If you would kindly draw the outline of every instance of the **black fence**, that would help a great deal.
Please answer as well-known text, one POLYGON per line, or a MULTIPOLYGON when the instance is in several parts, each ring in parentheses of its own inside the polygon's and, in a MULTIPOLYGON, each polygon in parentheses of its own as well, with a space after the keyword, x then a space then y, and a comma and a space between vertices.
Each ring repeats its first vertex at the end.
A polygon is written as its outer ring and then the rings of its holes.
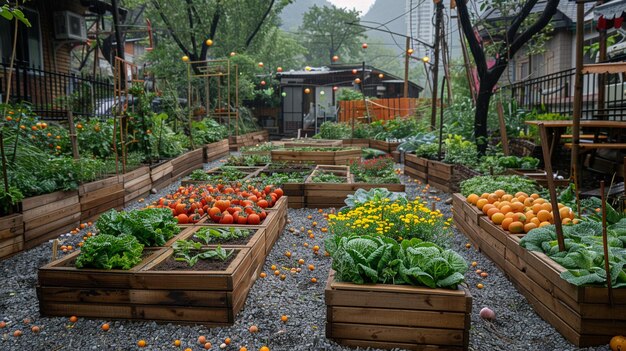
MULTIPOLYGON (((510 94, 511 98, 517 102, 519 107, 529 110, 534 110, 540 113, 553 113, 572 117, 573 112, 575 69, 569 69, 564 71, 522 81, 502 87, 504 94, 510 94)), ((582 113, 581 119, 611 120, 626 121, 626 73, 610 74, 583 74, 582 113)))
MULTIPOLYGON (((15 103, 20 102, 28 102, 33 106, 33 110, 44 119, 53 120, 65 120, 67 116, 67 111, 71 110, 75 116, 98 117, 110 117, 114 99, 114 87, 112 81, 108 78, 103 78, 80 74, 52 72, 29 66, 21 62, 16 62, 13 67, 10 94, 10 101, 15 103)), ((0 77, 0 94, 2 101, 6 100, 9 63, 2 61, 0 77)))

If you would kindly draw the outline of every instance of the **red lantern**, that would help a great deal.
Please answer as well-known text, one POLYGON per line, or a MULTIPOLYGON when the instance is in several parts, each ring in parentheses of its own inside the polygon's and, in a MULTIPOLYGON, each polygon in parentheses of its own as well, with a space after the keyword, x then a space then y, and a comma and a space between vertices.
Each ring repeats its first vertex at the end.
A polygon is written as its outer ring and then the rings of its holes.
POLYGON ((267 83, 263 80, 260 82, 261 86, 265 86, 266 84, 267 83))
POLYGON ((357 69, 353 69, 352 72, 352 74, 357 74, 358 73, 357 69))
POLYGON ((339 60, 339 56, 335 55, 332 57, 332 61, 334 62, 337 62, 339 60))
POLYGON ((279 72, 279 73, 283 71, 283 68, 281 67, 277 67, 277 72, 279 72))
POLYGON ((357 78, 353 81, 357 84, 360 84, 361 83, 361 79, 359 78, 357 78))
POLYGON ((367 43, 363 43, 362 46, 363 49, 367 49, 368 48, 368 44, 367 43))
POLYGON ((333 86, 332 90, 333 88, 333 91, 337 91, 338 89, 338 87, 337 86, 333 86))

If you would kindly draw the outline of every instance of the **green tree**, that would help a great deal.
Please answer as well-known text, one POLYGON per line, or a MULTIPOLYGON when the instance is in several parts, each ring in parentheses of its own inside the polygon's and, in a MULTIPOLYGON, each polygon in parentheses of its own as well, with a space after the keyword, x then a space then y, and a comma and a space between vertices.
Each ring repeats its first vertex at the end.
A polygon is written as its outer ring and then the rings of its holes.
POLYGON ((363 29, 358 26, 346 24, 348 23, 359 23, 359 11, 340 8, 333 5, 323 7, 313 6, 309 11, 304 14, 302 25, 299 29, 303 45, 308 51, 305 55, 308 64, 316 66, 325 65, 332 63, 332 58, 336 55, 341 57, 344 62, 359 57, 359 51, 362 49, 360 44, 366 37, 363 29))
POLYGON ((533 11, 539 0, 486 0, 481 5, 480 11, 474 6, 475 10, 473 14, 465 1, 457 1, 457 11, 460 19, 463 32, 475 62, 480 83, 476 104, 474 120, 475 137, 479 142, 479 148, 482 154, 486 151, 487 124, 490 101, 495 87, 511 59, 523 48, 531 51, 541 49, 546 38, 545 31, 557 10, 559 0, 546 0, 541 10, 533 11), (489 43, 483 43, 476 38, 475 25, 487 32, 489 43), (496 20, 491 20, 482 16, 491 13, 499 13, 496 20), (493 60, 493 65, 488 65, 488 60, 493 60))

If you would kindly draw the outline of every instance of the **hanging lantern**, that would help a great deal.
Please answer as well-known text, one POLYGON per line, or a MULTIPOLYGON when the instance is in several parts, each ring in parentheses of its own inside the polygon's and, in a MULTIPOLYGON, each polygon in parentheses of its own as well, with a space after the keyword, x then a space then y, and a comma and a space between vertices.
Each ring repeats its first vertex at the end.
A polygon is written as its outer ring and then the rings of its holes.
POLYGON ((338 89, 338 87, 337 86, 333 86, 332 90, 333 88, 333 91, 337 91, 338 89))
POLYGON ((308 94, 312 91, 308 88, 305 88, 304 91, 305 94, 308 94))
POLYGON ((263 80, 260 82, 261 86, 265 86, 266 84, 267 83, 263 80))
POLYGON ((235 52, 231 52, 230 55, 232 57, 236 55, 236 53, 235 52))
POLYGON ((409 55, 412 55, 414 52, 415 51, 411 48, 410 47, 407 51, 408 56, 409 55))
POLYGON ((182 60, 183 62, 187 62, 189 61, 189 57, 185 55, 186 56, 182 56, 182 60))
POLYGON ((379 79, 383 79, 384 78, 384 74, 382 73, 381 73, 378 75, 379 79))
POLYGON ((258 67, 263 68, 264 66, 263 62, 259 62, 258 65, 258 67))
POLYGON ((430 60, 431 59, 427 56, 424 56, 422 59, 422 60, 424 63, 428 63, 430 60))
POLYGON ((281 95, 282 97, 286 97, 287 95, 287 93, 286 92, 282 92, 281 95))
POLYGON ((283 72, 283 68, 281 67, 277 67, 277 72, 280 72, 278 73, 283 72))
POLYGON ((339 56, 335 55, 332 57, 332 61, 334 62, 337 62, 339 60, 339 56))
POLYGON ((353 81, 357 84, 360 84, 361 83, 361 79, 359 78, 357 78, 353 81))
POLYGON ((325 95, 325 91, 321 90, 320 93, 321 96, 325 95))
POLYGON ((357 74, 358 73, 357 69, 352 69, 352 74, 357 74))
POLYGON ((211 39, 207 39, 205 42, 206 46, 210 46, 209 47, 213 45, 213 41, 211 39))
POLYGON ((363 43, 362 46, 363 49, 367 49, 368 48, 368 44, 367 43, 363 43))

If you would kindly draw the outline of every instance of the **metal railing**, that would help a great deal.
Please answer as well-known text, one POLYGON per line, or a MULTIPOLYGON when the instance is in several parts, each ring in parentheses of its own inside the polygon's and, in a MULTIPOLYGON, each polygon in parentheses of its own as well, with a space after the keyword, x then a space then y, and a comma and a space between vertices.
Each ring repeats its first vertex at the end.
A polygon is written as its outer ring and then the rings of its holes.
MULTIPOLYGON (((551 113, 572 116, 574 97, 574 80, 575 70, 574 68, 514 83, 501 88, 504 94, 509 96, 517 102, 518 106, 527 110, 533 110, 539 113, 551 113)), ((626 72, 619 74, 583 74, 582 119, 609 120, 626 121, 626 72)))
MULTIPOLYGON (((71 110, 75 116, 98 117, 110 117, 114 100, 114 86, 110 79, 81 74, 53 72, 30 66, 22 62, 15 62, 13 68, 10 93, 10 101, 14 103, 27 102, 33 106, 33 111, 45 119, 52 120, 65 120, 67 116, 67 111, 71 110)), ((6 62, 1 62, 0 67, 0 96, 3 102, 6 98, 8 75, 11 66, 6 62)))

